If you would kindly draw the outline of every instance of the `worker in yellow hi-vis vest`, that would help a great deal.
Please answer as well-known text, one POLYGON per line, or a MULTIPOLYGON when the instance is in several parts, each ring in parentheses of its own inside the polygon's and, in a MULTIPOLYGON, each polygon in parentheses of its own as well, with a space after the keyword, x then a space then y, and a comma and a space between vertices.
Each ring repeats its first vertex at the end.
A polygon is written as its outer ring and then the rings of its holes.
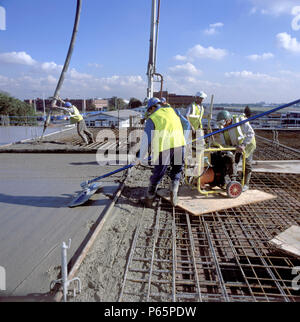
POLYGON ((154 97, 148 100, 147 111, 149 116, 146 123, 144 133, 142 137, 139 157, 136 161, 136 165, 144 162, 149 150, 151 151, 151 162, 154 166, 146 196, 143 200, 147 207, 151 207, 153 201, 159 184, 167 171, 168 166, 170 165, 170 171, 169 176, 171 180, 170 185, 170 199, 173 206, 177 206, 178 200, 177 195, 184 163, 184 154, 186 142, 185 139, 185 131, 189 131, 189 122, 180 114, 174 109, 170 105, 166 107, 161 106, 161 102, 160 99, 154 97))
POLYGON ((63 107, 56 106, 56 108, 61 109, 67 112, 70 116, 70 123, 73 124, 77 124, 77 130, 78 134, 82 139, 86 145, 93 143, 94 141, 92 133, 89 131, 83 118, 76 106, 72 105, 73 104, 69 102, 65 102, 63 107))
POLYGON ((204 112, 204 108, 202 104, 203 100, 207 98, 207 94, 201 91, 196 93, 194 98, 194 102, 190 104, 187 108, 187 110, 185 116, 188 120, 190 123, 193 132, 197 131, 198 129, 202 129, 202 119, 204 112))
MULTIPOLYGON (((256 147, 255 133, 251 125, 247 122, 239 126, 235 127, 220 133, 220 137, 222 146, 227 147, 236 147, 237 149, 235 156, 234 176, 238 175, 237 174, 237 166, 239 162, 243 152, 245 152, 246 161, 245 176, 245 184, 243 188, 243 192, 249 189, 249 185, 252 172, 252 166, 253 154, 256 147)), ((227 111, 225 110, 218 113, 217 117, 217 121, 219 128, 223 128, 233 124, 239 123, 241 121, 246 119, 244 115, 232 115, 227 111)))

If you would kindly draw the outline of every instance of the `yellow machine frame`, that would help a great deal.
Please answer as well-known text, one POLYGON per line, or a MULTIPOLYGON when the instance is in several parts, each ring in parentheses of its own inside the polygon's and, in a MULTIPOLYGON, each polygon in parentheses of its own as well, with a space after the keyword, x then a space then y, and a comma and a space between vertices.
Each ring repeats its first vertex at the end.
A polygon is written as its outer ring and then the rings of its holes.
MULTIPOLYGON (((197 189, 199 193, 204 195, 207 196, 210 194, 214 194, 222 192, 226 192, 226 190, 221 188, 219 189, 210 190, 208 191, 201 189, 201 175, 200 173, 197 179, 197 189)), ((199 163, 197 164, 202 164, 203 160, 201 159, 205 157, 203 156, 208 153, 211 154, 212 152, 225 151, 236 151, 237 149, 233 147, 227 148, 222 148, 210 148, 204 149, 204 153, 201 153, 199 157, 199 163)), ((246 160, 245 153, 243 150, 242 154, 243 158, 242 159, 242 180, 241 184, 243 189, 245 182, 245 172, 246 160)), ((185 183, 190 186, 193 188, 191 189, 196 189, 196 188, 193 183, 194 183, 194 179, 192 183, 192 185, 188 180, 186 175, 185 177, 185 183)), ((185 173, 187 172, 187 168, 188 166, 186 161, 185 166, 185 173)))

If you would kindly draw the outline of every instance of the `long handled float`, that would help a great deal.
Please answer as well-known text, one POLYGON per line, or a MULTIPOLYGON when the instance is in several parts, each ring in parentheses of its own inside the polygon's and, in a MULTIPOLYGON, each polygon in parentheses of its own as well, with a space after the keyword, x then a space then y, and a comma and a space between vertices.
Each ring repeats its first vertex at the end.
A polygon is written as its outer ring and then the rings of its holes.
MULTIPOLYGON (((125 166, 121 168, 103 175, 88 181, 81 183, 83 190, 78 193, 72 201, 68 207, 75 207, 83 204, 101 187, 101 183, 97 182, 98 181, 120 172, 131 168, 135 166, 135 162, 125 166)), ((192 141, 186 144, 191 144, 192 142, 207 138, 214 135, 254 120, 288 107, 300 103, 300 98, 298 100, 285 104, 270 110, 251 117, 234 124, 230 125, 226 127, 207 134, 192 141)))

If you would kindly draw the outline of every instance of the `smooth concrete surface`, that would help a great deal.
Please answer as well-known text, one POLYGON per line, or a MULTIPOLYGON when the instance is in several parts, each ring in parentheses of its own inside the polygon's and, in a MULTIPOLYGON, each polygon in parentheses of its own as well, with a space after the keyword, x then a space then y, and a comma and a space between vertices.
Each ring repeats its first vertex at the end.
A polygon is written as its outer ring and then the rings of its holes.
POLYGON ((55 279, 60 271, 61 255, 61 245, 63 241, 67 242, 71 237, 72 241, 71 248, 68 252, 68 260, 72 257, 77 249, 83 242, 93 225, 109 205, 110 201, 109 195, 113 194, 119 186, 119 180, 123 172, 102 180, 104 188, 95 194, 87 204, 76 208, 69 208, 68 205, 77 192, 81 190, 80 183, 84 181, 112 171, 121 167, 115 166, 99 166, 96 161, 96 154, 14 154, 0 154, 0 264, 6 271, 6 292, 0 290, 0 301, 2 296, 15 296, 25 300, 48 293, 50 282, 55 279))
POLYGON ((280 173, 300 174, 300 160, 280 160, 278 161, 253 161, 253 171, 257 172, 280 173))

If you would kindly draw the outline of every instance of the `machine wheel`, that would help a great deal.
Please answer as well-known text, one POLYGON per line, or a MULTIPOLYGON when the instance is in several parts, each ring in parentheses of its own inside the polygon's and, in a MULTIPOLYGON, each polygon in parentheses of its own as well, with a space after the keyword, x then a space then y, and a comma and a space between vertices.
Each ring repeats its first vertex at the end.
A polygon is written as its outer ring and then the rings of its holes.
POLYGON ((226 190, 228 197, 232 198, 236 198, 240 196, 242 192, 242 186, 239 182, 235 181, 231 181, 231 182, 227 184, 226 189, 226 190))

